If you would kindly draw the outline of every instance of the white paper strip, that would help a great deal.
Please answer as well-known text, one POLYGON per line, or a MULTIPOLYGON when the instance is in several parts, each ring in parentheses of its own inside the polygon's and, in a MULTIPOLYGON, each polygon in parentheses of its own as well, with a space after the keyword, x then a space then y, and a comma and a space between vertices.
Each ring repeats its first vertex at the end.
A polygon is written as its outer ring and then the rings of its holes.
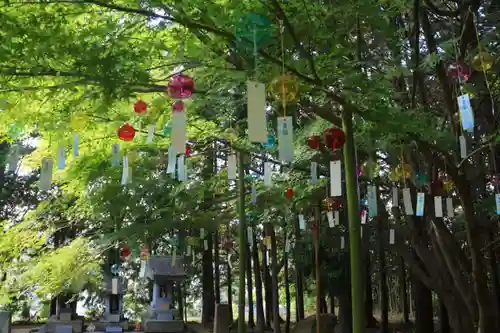
POLYGON ((335 211, 334 214, 335 225, 340 226, 340 213, 339 211, 335 211))
POLYGON ((441 196, 435 196, 434 199, 435 217, 443 217, 443 213, 442 198, 441 196))
POLYGON ((266 239, 266 243, 265 241, 267 249, 269 252, 272 248, 272 246, 271 237, 267 236, 266 239))
POLYGON ((79 137, 78 133, 74 133, 73 136, 73 155, 74 157, 78 157, 79 155, 79 137))
POLYGON ((195 252, 193 249, 192 254, 192 265, 196 264, 195 263, 196 255, 195 256, 195 252))
POLYGON ((265 162, 264 165, 264 185, 267 186, 272 186, 272 163, 270 162, 265 162))
POLYGON ((317 171, 318 167, 317 162, 311 162, 311 183, 312 185, 316 185, 318 184, 318 180, 317 171))
POLYGON ((176 248, 174 247, 172 255, 172 259, 171 266, 174 267, 176 266, 176 258, 177 260, 176 256, 177 256, 176 252, 176 248))
POLYGON ((188 245, 187 247, 186 256, 190 256, 191 254, 191 245, 188 245))
POLYGON ((403 201, 406 215, 414 215, 414 212, 411 199, 410 189, 406 188, 404 188, 403 191, 403 201))
POLYGON ((232 257, 232 253, 229 253, 227 259, 228 265, 230 270, 231 269, 233 268, 232 260, 231 257, 232 257))
POLYGON ((421 192, 417 193, 417 201, 416 212, 416 216, 418 216, 420 217, 424 215, 425 194, 421 192))
POLYGON ((176 171, 177 154, 176 154, 171 146, 170 145, 168 152, 168 156, 167 174, 174 174, 176 171))
POLYGON ((247 229, 247 240, 249 244, 253 244, 253 228, 250 226, 248 226, 247 229))
POLYGON ((117 295, 118 293, 118 279, 116 278, 112 278, 111 285, 112 283, 112 293, 113 295, 117 295))
POLYGON ((57 162, 58 170, 64 170, 66 165, 66 152, 64 147, 62 147, 58 149, 57 156, 57 162))
POLYGON ((345 240, 344 236, 341 236, 340 241, 340 248, 343 249, 345 248, 345 240))
POLYGON ((363 238, 363 227, 361 227, 360 230, 360 237, 363 238))
POLYGON ((398 207, 399 205, 399 196, 398 187, 394 186, 392 189, 392 207, 398 207))
POLYGON ((500 194, 497 193, 495 196, 496 204, 496 214, 499 215, 500 215, 500 194))
POLYGON ((462 134, 459 138, 460 152, 460 157, 462 158, 466 158, 467 156, 467 146, 465 137, 462 134))
POLYGON ((251 193, 251 200, 252 204, 256 204, 257 202, 257 193, 256 188, 254 184, 252 184, 251 193))
POLYGON ((207 251, 208 249, 208 241, 206 238, 204 241, 204 250, 207 251))
POLYGON ((204 228, 201 228, 200 231, 200 238, 203 239, 205 238, 205 232, 204 228))
POLYGON ((185 110, 184 112, 173 112, 171 120, 172 125, 171 140, 171 146, 173 150, 176 154, 185 154, 186 149, 187 133, 187 118, 185 110))
POLYGON ((290 239, 287 238, 285 242, 285 252, 288 253, 290 252, 290 239))
POLYGON ((146 277, 146 260, 141 260, 140 270, 139 274, 139 278, 143 278, 146 277))
POLYGON ((450 218, 454 217, 454 212, 453 201, 451 197, 447 197, 446 199, 446 203, 447 217, 451 217, 450 218))
POLYGON ((469 132, 473 132, 474 128, 474 115, 470 101, 470 98, 468 94, 463 94, 465 95, 458 96, 457 99, 462 127, 464 131, 469 132))
POLYGON ((146 142, 147 144, 151 144, 153 141, 155 130, 155 125, 150 125, 148 128, 148 132, 146 142))
POLYGON ((40 182, 39 187, 41 191, 46 191, 50 190, 52 183, 53 163, 53 159, 51 158, 42 158, 42 163, 40 177, 40 182))
POLYGON ((366 224, 368 214, 367 214, 366 210, 362 210, 361 213, 361 224, 366 224))
POLYGON ((342 196, 341 170, 341 163, 338 159, 337 161, 330 161, 330 196, 334 197, 338 196, 342 196))
POLYGON ((394 244, 395 242, 395 231, 394 229, 390 229, 389 232, 389 244, 394 244))
POLYGON ((370 217, 373 217, 377 216, 377 187, 373 185, 369 185, 368 187, 367 185, 367 193, 368 199, 367 197, 368 205, 368 213, 370 217))
POLYGON ((126 154, 123 158, 123 162, 122 175, 121 184, 126 186, 128 178, 129 174, 128 157, 126 154))
POLYGON ((252 142, 258 142, 263 143, 267 142, 267 137, 266 106, 266 98, 265 85, 259 82, 252 81, 248 80, 247 83, 247 110, 248 132, 249 140, 252 142))
POLYGON ((19 160, 19 146, 17 145, 12 145, 9 156, 8 165, 8 171, 11 172, 16 172, 18 166, 19 160))
POLYGON ((335 221, 334 216, 332 211, 327 211, 327 217, 329 225, 330 229, 331 228, 335 227, 335 221))
POLYGON ((185 173, 186 169, 184 164, 185 160, 184 155, 179 155, 177 159, 177 179, 180 181, 184 181, 186 180, 186 176, 185 173))
POLYGON ((236 180, 237 176, 236 156, 235 154, 229 154, 227 160, 227 167, 228 179, 231 180, 236 180))
POLYGON ((113 144, 112 147, 112 165, 115 166, 119 166, 120 164, 120 145, 118 144, 113 144))
POLYGON ((305 229, 305 219, 303 214, 299 214, 298 216, 299 224, 299 229, 302 231, 306 230, 305 229))
POLYGON ((285 162, 293 162, 293 151, 294 147, 293 142, 293 117, 281 117, 277 119, 278 144, 279 159, 285 162))

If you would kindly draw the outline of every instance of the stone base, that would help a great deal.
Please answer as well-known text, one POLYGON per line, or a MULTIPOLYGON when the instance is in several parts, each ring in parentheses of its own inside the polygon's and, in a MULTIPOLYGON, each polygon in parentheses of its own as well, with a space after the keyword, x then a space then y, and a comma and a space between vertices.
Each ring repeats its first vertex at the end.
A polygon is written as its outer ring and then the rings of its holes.
POLYGON ((149 333, 183 333, 185 330, 185 326, 184 321, 180 320, 169 320, 169 321, 150 319, 146 319, 144 322, 144 332, 149 333))
POLYGON ((55 333, 56 331, 56 327, 60 325, 71 326, 72 328, 72 332, 75 333, 82 333, 83 329, 83 321, 82 319, 72 320, 58 320, 54 318, 49 318, 46 325, 46 331, 50 333, 55 333))
POLYGON ((94 324, 96 328, 95 331, 104 332, 105 332, 107 327, 121 327, 123 332, 124 331, 128 331, 128 324, 129 326, 128 320, 124 320, 117 322, 113 322, 102 319, 98 322, 94 324))

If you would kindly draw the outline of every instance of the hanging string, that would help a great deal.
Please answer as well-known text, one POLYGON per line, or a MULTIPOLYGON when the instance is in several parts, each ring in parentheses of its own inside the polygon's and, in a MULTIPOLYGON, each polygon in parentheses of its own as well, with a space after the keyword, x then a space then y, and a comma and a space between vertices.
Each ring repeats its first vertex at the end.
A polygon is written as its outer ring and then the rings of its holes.
POLYGON ((488 91, 490 98, 492 110, 492 114, 494 115, 495 113, 493 96, 490 89, 490 85, 486 71, 485 66, 482 49, 479 37, 477 18, 475 14, 476 13, 471 12, 470 9, 469 7, 469 13, 470 11, 472 15, 473 19, 473 23, 478 46, 479 57, 482 71, 484 76, 486 87, 488 91))
POLYGON ((253 48, 254 66, 254 74, 256 81, 258 77, 257 66, 258 68, 258 57, 257 38, 257 34, 256 27, 254 24, 253 29, 253 48))
POLYGON ((282 102, 283 114, 283 118, 287 117, 286 116, 286 103, 287 105, 286 97, 285 66, 285 59, 284 38, 284 26, 282 21, 280 19, 280 31, 281 53, 281 64, 282 62, 281 74, 282 102))
POLYGON ((407 184, 405 174, 407 169, 406 166, 404 156, 403 147, 401 144, 401 158, 400 156, 401 175, 403 183, 403 185, 405 189, 407 188, 407 184))

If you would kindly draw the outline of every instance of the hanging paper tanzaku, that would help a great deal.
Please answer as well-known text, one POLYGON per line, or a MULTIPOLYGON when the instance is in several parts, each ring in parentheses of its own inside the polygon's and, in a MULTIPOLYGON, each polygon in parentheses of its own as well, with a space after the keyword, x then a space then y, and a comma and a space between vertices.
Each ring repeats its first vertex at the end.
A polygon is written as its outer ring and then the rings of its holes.
POLYGON ((128 157, 126 154, 123 158, 123 165, 122 174, 121 185, 126 185, 128 180, 129 172, 128 157))
POLYGON ((120 145, 118 144, 113 144, 112 147, 112 165, 115 166, 119 166, 120 164, 120 145))
POLYGON ((389 232, 389 244, 395 244, 395 231, 394 229, 390 229, 389 232))
POLYGON ((341 163, 338 159, 337 161, 330 161, 330 195, 333 197, 338 196, 342 196, 341 170, 341 163))
POLYGON ((227 166, 228 180, 236 180, 237 176, 237 170, 236 155, 234 154, 229 154, 227 160, 227 166))
POLYGON ((265 162, 264 165, 264 185, 268 186, 272 186, 272 163, 270 162, 265 162))
POLYGON ((182 181, 186 181, 186 178, 185 159, 184 155, 180 155, 177 159, 177 180, 182 181))
POLYGON ((417 199, 416 212, 416 216, 422 217, 424 214, 425 196, 425 194, 421 192, 417 193, 417 199))
POLYGON ((51 158, 44 158, 43 160, 42 158, 42 163, 40 176, 40 180, 39 187, 41 191, 48 191, 51 187, 52 182, 53 164, 53 159, 51 158))
POLYGON ((168 152, 168 157, 167 155, 168 161, 167 170, 167 174, 175 174, 176 168, 177 155, 173 149, 172 146, 170 146, 168 152))
POLYGON ((187 125, 187 121, 186 112, 185 111, 181 112, 173 112, 171 120, 172 126, 172 132, 171 136, 172 140, 171 146, 175 154, 185 154, 187 137, 187 131, 186 127, 187 125))
POLYGON ((317 185, 318 183, 318 177, 317 173, 318 167, 317 162, 311 162, 311 184, 313 185, 317 185))
POLYGON ((413 209, 411 197, 410 190, 409 188, 404 188, 403 191, 403 202, 405 210, 405 214, 408 215, 414 215, 414 211, 413 209))
POLYGON ((252 81, 247 81, 247 110, 248 132, 249 140, 252 142, 256 142, 263 143, 267 142, 267 138, 266 107, 265 87, 263 83, 252 81))
POLYGON ((434 199, 435 217, 443 217, 442 196, 435 196, 434 199))
POLYGON ((470 98, 468 94, 465 94, 458 97, 457 98, 461 121, 463 130, 469 132, 473 132, 474 126, 474 116, 470 101, 470 98))
POLYGON ((292 162, 293 160, 293 118, 289 116, 287 117, 281 117, 277 119, 278 143, 279 159, 285 162, 292 162))
POLYGON ((148 128, 148 132, 146 142, 147 144, 151 144, 153 141, 155 129, 155 125, 150 125, 148 128))
POLYGON ((398 187, 394 186, 392 189, 392 207, 398 207, 399 205, 399 194, 398 187))
POLYGON ((334 216, 332 211, 327 211, 327 217, 329 225, 330 229, 331 228, 335 227, 335 221, 334 216))
POLYGON ((78 133, 74 133, 73 136, 73 155, 74 157, 78 157, 79 155, 79 138, 78 133))
POLYGON ((57 162, 58 170, 64 170, 64 169, 66 165, 66 152, 64 147, 62 147, 58 149, 57 156, 57 162))
POLYGON ((305 219, 303 214, 299 214, 298 216, 299 224, 299 229, 302 231, 306 230, 305 229, 305 219))
POLYGON ((369 185, 368 187, 367 185, 368 206, 368 212, 370 217, 374 217, 377 216, 377 187, 373 185, 369 185))
POLYGON ((496 193, 498 194, 495 194, 496 208, 496 214, 499 215, 500 215, 500 194, 496 193))
POLYGON ((447 217, 451 217, 450 218, 454 217, 454 213, 453 200, 451 197, 447 197, 446 200, 446 205, 447 217))
POLYGON ((11 147, 8 162, 8 171, 11 172, 16 172, 19 161, 19 146, 16 144, 12 145, 11 147))
POLYGON ((460 157, 462 158, 466 158, 467 156, 467 144, 466 139, 464 135, 460 135, 459 139, 460 153, 460 157))

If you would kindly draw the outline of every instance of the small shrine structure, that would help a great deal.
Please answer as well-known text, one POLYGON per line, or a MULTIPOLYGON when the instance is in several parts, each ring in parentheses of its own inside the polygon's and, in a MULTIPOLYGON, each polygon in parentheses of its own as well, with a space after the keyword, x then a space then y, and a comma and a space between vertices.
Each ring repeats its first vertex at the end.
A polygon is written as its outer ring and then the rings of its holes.
POLYGON ((180 283, 185 279, 186 275, 183 269, 183 257, 163 256, 150 256, 147 262, 145 276, 153 281, 153 289, 152 298, 148 313, 143 321, 144 325, 144 331, 147 333, 176 333, 185 331, 185 325, 182 316, 174 306, 174 292, 175 288, 180 288, 180 283))

